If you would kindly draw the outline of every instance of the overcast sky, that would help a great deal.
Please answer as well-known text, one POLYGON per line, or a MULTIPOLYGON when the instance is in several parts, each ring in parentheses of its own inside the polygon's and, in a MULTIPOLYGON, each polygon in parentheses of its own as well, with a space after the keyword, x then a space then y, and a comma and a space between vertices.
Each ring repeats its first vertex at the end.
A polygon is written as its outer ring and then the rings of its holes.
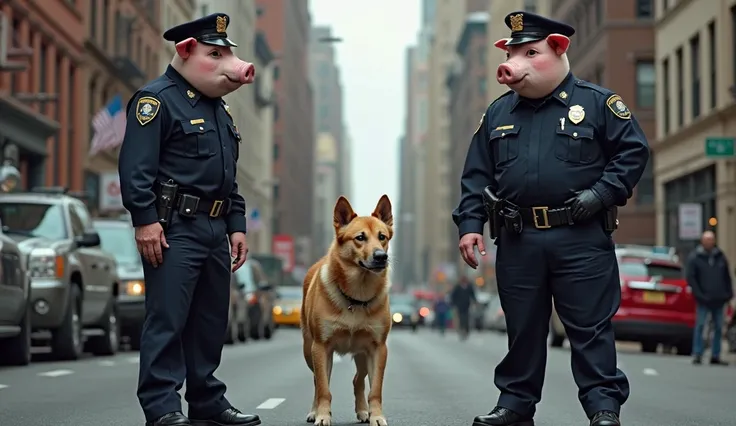
POLYGON ((392 201, 395 215, 398 204, 398 141, 403 131, 405 112, 405 49, 416 40, 419 27, 421 10, 419 0, 373 0, 369 2, 353 0, 309 0, 313 24, 332 26, 334 35, 343 38, 343 43, 336 44, 338 65, 341 69, 346 123, 349 133, 352 137, 352 171, 353 183, 351 203, 359 215, 369 215, 382 194, 388 194, 392 201))

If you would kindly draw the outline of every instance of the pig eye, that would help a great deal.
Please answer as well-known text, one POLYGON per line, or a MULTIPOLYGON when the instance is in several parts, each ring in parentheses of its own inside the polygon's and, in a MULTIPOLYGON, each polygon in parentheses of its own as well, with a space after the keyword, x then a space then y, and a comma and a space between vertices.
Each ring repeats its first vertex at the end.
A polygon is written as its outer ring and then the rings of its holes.
POLYGON ((210 51, 210 56, 215 57, 220 57, 222 56, 220 52, 216 50, 215 50, 211 52, 210 51))
POLYGON ((535 50, 531 49, 527 52, 527 56, 531 57, 535 56, 538 52, 535 50))

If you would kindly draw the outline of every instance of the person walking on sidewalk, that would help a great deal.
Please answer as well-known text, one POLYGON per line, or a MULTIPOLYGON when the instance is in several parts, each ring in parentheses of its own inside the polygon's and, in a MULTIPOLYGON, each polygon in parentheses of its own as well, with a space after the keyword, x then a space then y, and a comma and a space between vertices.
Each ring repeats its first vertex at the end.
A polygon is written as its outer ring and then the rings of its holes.
POLYGON ((713 339, 710 363, 716 365, 728 365, 720 359, 725 306, 733 297, 732 279, 728 262, 724 254, 716 245, 715 234, 711 231, 705 231, 701 238, 701 244, 689 255, 686 266, 686 272, 687 282, 691 289, 696 301, 696 322, 693 339, 693 364, 701 364, 704 348, 704 340, 703 331, 709 316, 712 322, 713 339))
POLYGON ((472 307, 476 302, 476 298, 474 289, 467 276, 461 276, 459 281, 452 290, 450 298, 452 304, 456 310, 457 318, 456 322, 460 339, 463 340, 467 339, 470 327, 470 311, 472 307))

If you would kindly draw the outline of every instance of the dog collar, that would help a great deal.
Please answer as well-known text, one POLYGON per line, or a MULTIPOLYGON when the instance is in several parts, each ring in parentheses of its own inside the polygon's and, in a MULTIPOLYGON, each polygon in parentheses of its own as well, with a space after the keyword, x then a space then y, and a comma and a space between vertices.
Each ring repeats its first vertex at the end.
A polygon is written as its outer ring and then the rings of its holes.
POLYGON ((375 297, 370 299, 367 301, 363 301, 352 298, 342 291, 342 289, 338 288, 341 295, 345 298, 348 303, 348 310, 352 312, 356 307, 360 307, 367 308, 371 302, 375 299, 375 297))

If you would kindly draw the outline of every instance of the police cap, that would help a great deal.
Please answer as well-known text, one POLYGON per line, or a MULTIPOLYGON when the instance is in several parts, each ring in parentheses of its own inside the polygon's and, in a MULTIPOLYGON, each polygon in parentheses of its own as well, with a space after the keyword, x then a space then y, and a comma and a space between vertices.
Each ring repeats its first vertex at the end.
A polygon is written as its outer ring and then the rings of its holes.
POLYGON ((177 43, 189 38, 194 38, 199 42, 212 45, 230 47, 237 47, 237 44, 230 40, 227 36, 226 30, 230 22, 229 15, 222 13, 215 13, 168 29, 163 35, 165 40, 177 43))
POLYGON ((507 46, 532 42, 544 39, 551 34, 560 34, 569 37, 575 33, 575 29, 571 26, 561 22, 553 20, 537 14, 523 11, 516 11, 507 15, 505 19, 505 23, 511 30, 511 34, 510 38, 506 43, 507 46))

